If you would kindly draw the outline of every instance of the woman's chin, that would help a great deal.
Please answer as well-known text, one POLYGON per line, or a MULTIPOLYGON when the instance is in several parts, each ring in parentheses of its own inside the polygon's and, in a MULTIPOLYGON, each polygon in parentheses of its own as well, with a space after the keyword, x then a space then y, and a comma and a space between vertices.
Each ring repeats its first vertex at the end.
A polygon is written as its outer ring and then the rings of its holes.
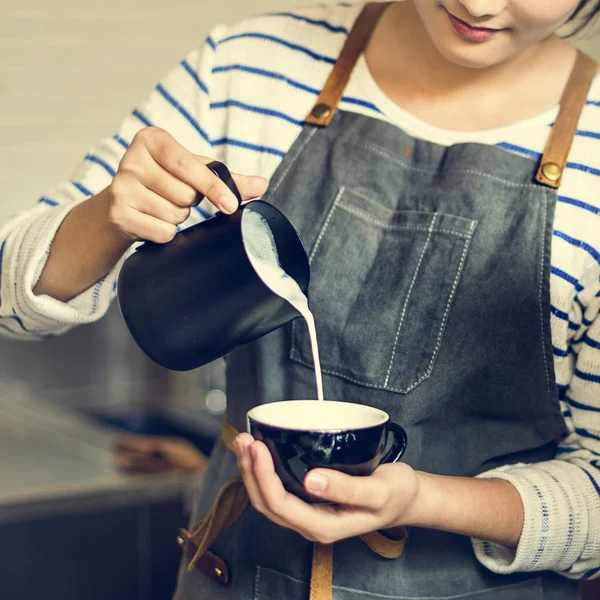
POLYGON ((476 69, 484 69, 492 67, 507 61, 518 52, 510 52, 508 48, 503 48, 497 43, 492 42, 480 43, 476 43, 462 40, 454 36, 457 39, 448 39, 440 38, 433 40, 435 46, 444 59, 451 63, 458 65, 465 68, 476 69))

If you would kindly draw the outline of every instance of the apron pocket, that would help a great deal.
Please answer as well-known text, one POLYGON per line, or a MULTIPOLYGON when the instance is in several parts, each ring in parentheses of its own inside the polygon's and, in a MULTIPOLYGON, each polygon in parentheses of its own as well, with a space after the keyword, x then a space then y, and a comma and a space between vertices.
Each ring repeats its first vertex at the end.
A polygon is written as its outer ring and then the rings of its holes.
MULTIPOLYGON (((404 596, 398 589, 398 595, 376 594, 361 590, 333 585, 333 600, 501 600, 543 600, 543 594, 540 576, 536 576, 520 582, 457 595, 446 596, 439 592, 437 586, 434 594, 428 594, 425 590, 421 596, 404 596)), ((256 567, 256 573, 253 600, 301 600, 309 597, 310 587, 308 583, 271 569, 264 567, 256 567)))
MULTIPOLYGON (((431 374, 442 340, 444 330, 477 221, 446 214, 411 211, 395 211, 353 191, 341 188, 328 214, 310 255, 312 275, 309 291, 311 308, 316 320, 323 372, 369 387, 407 394, 431 374)), ((291 359, 308 366, 313 366, 309 337, 305 322, 297 318, 292 325, 291 359)))

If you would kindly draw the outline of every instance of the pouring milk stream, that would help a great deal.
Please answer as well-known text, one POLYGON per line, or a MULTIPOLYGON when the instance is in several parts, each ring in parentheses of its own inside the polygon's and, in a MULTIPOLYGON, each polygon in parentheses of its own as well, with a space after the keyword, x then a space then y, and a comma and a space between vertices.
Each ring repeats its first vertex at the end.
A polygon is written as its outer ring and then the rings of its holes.
POLYGON ((313 357, 318 398, 320 401, 324 401, 322 377, 314 316, 309 308, 307 297, 302 291, 296 281, 284 271, 280 265, 277 248, 270 227, 262 215, 251 210, 244 211, 241 225, 243 241, 250 261, 257 274, 269 289, 289 302, 303 317, 308 327, 313 357))

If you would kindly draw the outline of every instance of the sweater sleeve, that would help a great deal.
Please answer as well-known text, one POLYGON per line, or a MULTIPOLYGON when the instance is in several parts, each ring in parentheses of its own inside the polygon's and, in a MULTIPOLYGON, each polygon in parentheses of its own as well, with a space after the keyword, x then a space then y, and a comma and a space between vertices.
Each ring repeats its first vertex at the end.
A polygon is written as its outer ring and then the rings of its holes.
POLYGON ((600 281, 598 281, 598 291, 586 313, 596 315, 587 331, 574 342, 575 369, 570 383, 562 392, 561 405, 569 433, 559 446, 554 460, 529 465, 514 465, 485 473, 481 477, 505 479, 514 485, 520 494, 524 508, 524 525, 518 548, 511 549, 482 540, 473 540, 474 550, 479 561, 489 569, 502 574, 523 571, 553 570, 567 577, 577 579, 590 579, 600 577, 600 311, 600 281))
MULTIPOLYGON (((210 115, 210 90, 212 70, 217 50, 214 40, 226 32, 223 26, 214 29, 207 39, 203 49, 190 52, 178 65, 171 69, 150 94, 123 122, 117 134, 103 140, 89 151, 73 171, 70 181, 60 183, 45 193, 33 207, 26 208, 11 218, 0 231, 0 333, 7 337, 23 340, 34 340, 59 335, 77 325, 96 321, 105 314, 116 292, 117 275, 125 257, 102 279, 66 304, 46 295, 35 295, 33 291, 45 265, 53 239, 62 222, 73 208, 109 185, 117 170, 120 161, 136 133, 145 127, 154 126, 167 130, 176 140, 195 154, 214 157, 211 140, 221 137, 222 133, 215 130, 210 115)), ((186 226, 207 216, 208 211, 205 203, 191 214, 186 226)))

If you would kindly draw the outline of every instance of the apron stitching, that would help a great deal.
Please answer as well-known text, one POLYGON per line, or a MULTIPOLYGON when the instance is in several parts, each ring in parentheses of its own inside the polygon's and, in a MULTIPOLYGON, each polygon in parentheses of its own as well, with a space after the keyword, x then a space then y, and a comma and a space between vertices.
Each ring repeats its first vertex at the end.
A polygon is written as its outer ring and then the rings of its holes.
MULTIPOLYGON (((333 590, 346 591, 361 595, 368 595, 373 598, 380 598, 383 600, 458 600, 471 598, 475 598, 492 590, 518 588, 531 585, 531 583, 539 583, 539 577, 533 577, 530 579, 515 583, 505 584, 497 587, 487 588, 473 592, 469 592, 462 594, 454 595, 442 598, 438 596, 434 597, 430 596, 415 598, 409 598, 405 596, 395 596, 384 594, 379 594, 356 589, 345 586, 335 585, 331 586, 333 590)), ((285 573, 267 567, 266 570, 291 582, 306 585, 306 581, 297 578, 285 573)), ((255 588, 254 600, 258 599, 260 595, 257 588, 255 588)), ((261 572, 261 567, 257 566, 257 572, 261 572)))
MULTIPOLYGON (((393 391, 402 392, 406 391, 401 389, 391 388, 383 388, 383 386, 375 384, 354 378, 342 373, 328 369, 322 369, 322 372, 342 377, 347 380, 370 388, 377 389, 387 389, 393 391)), ((299 358, 296 352, 294 352, 294 360, 295 360, 304 365, 313 368, 315 367, 312 364, 306 361, 299 358)))
POLYGON ((285 170, 281 175, 278 180, 275 184, 270 193, 271 196, 276 193, 281 184, 285 179, 290 170, 297 160, 302 153, 304 149, 318 130, 319 129, 315 128, 310 130, 303 144, 297 149, 297 153, 295 157, 291 160, 288 166, 285 170))
MULTIPOLYGON (((333 215, 345 191, 345 187, 341 187, 326 218, 324 225, 317 239, 314 247, 309 257, 309 264, 311 264, 317 250, 328 228, 333 215)), ((292 324, 292 353, 295 344, 297 328, 297 319, 292 324)))
POLYGON ((544 235, 540 236, 541 238, 542 250, 540 264, 539 293, 539 309, 541 329, 541 334, 542 354, 545 374, 548 399, 551 399, 551 395, 548 365, 546 355, 546 341, 544 324, 543 305, 543 289, 544 271, 546 263, 547 245, 547 213, 548 195, 547 191, 544 197, 543 212, 544 235))
MULTIPOLYGON (((363 193, 357 189, 350 189, 346 191, 353 196, 357 197, 364 201, 377 207, 377 209, 382 209, 393 214, 400 213, 404 214, 425 215, 430 216, 432 211, 420 210, 391 209, 381 204, 377 201, 363 193)), ((472 219, 448 213, 443 213, 437 212, 439 217, 449 216, 456 221, 463 221, 466 225, 470 225, 472 219)), ((462 232, 453 231, 453 233, 465 235, 468 235, 462 232)), ((348 205, 340 205, 345 207, 348 205)), ((426 227, 423 231, 427 231, 426 227)), ((353 207, 356 210, 361 210, 353 207)))
POLYGON ((476 221, 472 221, 470 231, 471 236, 465 242, 461 258, 450 296, 448 300, 440 329, 438 335, 436 346, 430 362, 430 366, 427 373, 430 374, 432 369, 433 363, 441 345, 441 340, 449 314, 451 304, 456 292, 459 280, 462 273, 467 253, 476 223, 476 221))
POLYGON ((333 589, 344 591, 349 591, 359 595, 367 595, 371 598, 380 598, 383 600, 458 600, 472 598, 476 598, 492 590, 499 590, 529 586, 532 582, 539 584, 539 577, 535 577, 516 583, 507 584, 494 587, 485 588, 474 592, 469 592, 462 594, 441 597, 439 596, 430 596, 414 598, 410 598, 405 596, 394 596, 374 593, 342 586, 333 586, 333 589))
MULTIPOLYGON (((408 387, 404 388, 399 388, 387 386, 357 379, 340 372, 325 368, 321 368, 323 373, 339 376, 347 380, 372 389, 379 389, 406 394, 416 387, 431 374, 434 362, 440 347, 443 332, 448 316, 450 306, 454 297, 463 268, 467 253, 477 221, 473 220, 470 227, 470 234, 466 237, 461 258, 451 292, 441 324, 435 348, 426 371, 418 380, 408 387)), ((292 347, 292 358, 299 363, 310 368, 315 368, 312 364, 300 358, 293 345, 292 347)), ((293 338, 295 341, 296 322, 292 323, 293 333, 293 338)))
MULTIPOLYGON (((361 380, 351 377, 346 374, 323 368, 321 372, 328 374, 335 375, 343 378, 348 381, 373 389, 378 389, 386 391, 391 391, 405 394, 410 391, 430 375, 431 369, 416 382, 409 387, 403 389, 392 387, 385 387, 381 384, 377 384, 361 380)), ((299 363, 314 369, 314 365, 298 357, 297 353, 294 350, 293 359, 299 363)))
POLYGON ((254 600, 257 600, 260 594, 260 585, 261 571, 261 567, 257 565, 256 570, 254 586, 254 600))
POLYGON ((452 173, 460 173, 476 175, 504 184, 508 186, 526 189, 536 188, 539 185, 534 183, 526 184, 520 184, 508 181, 492 175, 485 173, 473 170, 467 169, 458 169, 450 171, 452 173))
POLYGON ((397 344, 404 321, 408 304, 411 297, 415 282, 421 267, 425 253, 429 245, 432 235, 437 215, 435 213, 431 220, 428 230, 428 235, 426 239, 408 290, 405 300, 393 345, 392 353, 385 380, 383 385, 387 387, 389 383, 390 376, 396 352, 397 344))
MULTIPOLYGON (((367 144, 359 144, 348 140, 346 145, 353 145, 359 148, 366 148, 371 150, 377 154, 386 158, 403 168, 407 170, 431 174, 436 172, 436 169, 426 169, 409 165, 399 160, 392 155, 374 146, 367 144)), ((449 173, 456 174, 468 174, 477 175, 506 185, 507 186, 528 189, 540 185, 535 183, 527 184, 515 183, 489 174, 470 169, 453 169, 448 171, 449 173)))
POLYGON ((427 370, 421 378, 406 390, 407 392, 413 389, 431 374, 435 360, 439 351, 443 334, 448 317, 451 305, 457 289, 458 283, 462 274, 467 253, 475 226, 476 221, 472 221, 470 229, 471 236, 465 241, 461 258, 451 292, 447 302, 445 311, 439 328, 437 341, 427 370))
MULTIPOLYGON (((443 228, 436 228, 412 226, 394 225, 389 225, 383 221, 380 221, 363 212, 358 209, 340 203, 339 208, 351 213, 358 217, 381 227, 386 230, 395 231, 407 231, 405 230, 439 233, 446 233, 464 238, 468 238, 471 236, 465 233, 443 228)), ((440 213, 436 213, 438 216, 440 213)))
POLYGON ((314 247, 310 255, 309 259, 309 263, 312 263, 313 259, 328 228, 333 215, 342 197, 345 192, 345 187, 341 187, 328 214, 323 227, 317 239, 314 247))

